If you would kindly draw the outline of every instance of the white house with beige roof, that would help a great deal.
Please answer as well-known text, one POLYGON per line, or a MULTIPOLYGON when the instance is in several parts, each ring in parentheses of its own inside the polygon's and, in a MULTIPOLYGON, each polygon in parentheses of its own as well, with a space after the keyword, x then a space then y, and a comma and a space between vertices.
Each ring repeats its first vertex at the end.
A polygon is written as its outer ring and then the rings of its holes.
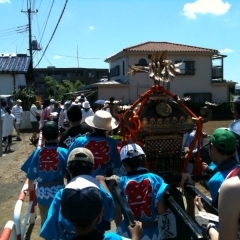
POLYGON ((130 47, 126 48, 110 57, 109 57, 104 61, 109 63, 110 73, 110 81, 94 84, 98 89, 98 97, 101 99, 109 99, 112 95, 117 99, 124 96, 124 102, 128 103, 132 103, 143 93, 153 85, 153 80, 149 78, 148 73, 138 73, 135 75, 128 74, 128 66, 138 65, 147 66, 151 62, 150 57, 158 51, 168 51, 167 59, 172 61, 174 63, 183 62, 180 67, 181 71, 181 74, 176 75, 172 81, 164 86, 173 93, 179 95, 180 97, 189 96, 191 97, 191 101, 198 103, 204 103, 205 101, 214 102, 229 102, 229 86, 233 86, 237 83, 224 80, 223 69, 223 60, 226 55, 221 55, 218 50, 166 42, 146 42, 130 47))

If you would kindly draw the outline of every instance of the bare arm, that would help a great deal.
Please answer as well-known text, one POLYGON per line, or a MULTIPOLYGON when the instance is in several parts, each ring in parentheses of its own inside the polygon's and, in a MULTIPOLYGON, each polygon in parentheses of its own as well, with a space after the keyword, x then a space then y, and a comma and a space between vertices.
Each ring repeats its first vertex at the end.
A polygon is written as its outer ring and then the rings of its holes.
POLYGON ((100 175, 98 175, 94 178, 96 178, 106 191, 110 193, 110 191, 107 186, 105 181, 105 177, 100 175))
POLYGON ((240 211, 240 190, 239 192, 240 185, 240 181, 238 177, 239 176, 228 179, 222 185, 220 189, 219 198, 219 204, 218 202, 219 208, 219 240, 236 240, 238 236, 238 227, 240 211))
POLYGON ((162 215, 167 211, 168 207, 167 205, 164 197, 163 196, 157 204, 157 210, 158 214, 162 215))

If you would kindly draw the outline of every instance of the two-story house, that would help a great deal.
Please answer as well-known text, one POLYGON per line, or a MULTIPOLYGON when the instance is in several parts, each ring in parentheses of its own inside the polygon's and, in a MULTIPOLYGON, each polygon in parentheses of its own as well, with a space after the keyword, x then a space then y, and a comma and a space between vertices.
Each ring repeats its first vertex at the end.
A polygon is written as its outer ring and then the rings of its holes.
POLYGON ((224 68, 223 60, 227 55, 221 55, 218 50, 166 42, 147 42, 126 48, 112 56, 108 58, 104 61, 109 63, 110 73, 110 82, 97 83, 93 85, 98 86, 98 97, 101 99, 107 99, 114 95, 116 99, 124 96, 124 103, 132 103, 143 93, 153 85, 153 80, 149 78, 148 73, 138 73, 135 75, 128 74, 128 66, 136 65, 147 66, 151 60, 151 55, 155 54, 158 51, 162 52, 168 50, 167 59, 172 61, 174 63, 183 62, 180 67, 181 73, 175 76, 175 78, 170 82, 165 84, 164 86, 173 93, 182 97, 185 96, 190 96, 192 102, 199 103, 204 103, 205 101, 214 102, 229 102, 229 86, 233 86, 237 83, 224 80, 223 70, 224 68))

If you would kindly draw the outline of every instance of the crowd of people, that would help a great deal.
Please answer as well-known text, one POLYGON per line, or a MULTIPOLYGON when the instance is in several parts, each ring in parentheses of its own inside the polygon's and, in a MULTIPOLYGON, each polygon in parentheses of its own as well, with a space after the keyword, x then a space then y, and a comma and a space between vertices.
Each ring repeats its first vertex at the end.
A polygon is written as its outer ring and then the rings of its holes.
MULTIPOLYGON (((146 167, 146 155, 142 148, 135 143, 130 143, 119 149, 115 140, 109 136, 109 133, 118 128, 118 122, 108 110, 102 109, 94 112, 85 96, 83 95, 64 103, 63 107, 53 99, 44 101, 42 108, 40 102, 31 105, 30 116, 33 132, 30 140, 32 144, 37 145, 39 131, 42 133, 43 141, 42 146, 36 149, 22 165, 21 170, 25 172, 29 182, 27 190, 34 190, 34 185, 37 184, 36 193, 40 213, 41 223, 40 236, 45 239, 161 239, 161 228, 158 221, 159 217, 167 212, 168 206, 165 195, 169 195, 170 186, 164 182, 163 178, 149 171, 146 167), (118 185, 136 220, 134 225, 129 225, 122 215, 120 207, 112 191, 113 183, 105 183, 107 177, 118 185), (116 232, 107 232, 110 228, 110 221, 115 221, 116 232)), ((212 206, 219 211, 219 222, 209 221, 207 228, 209 239, 238 239, 238 227, 240 211, 238 201, 240 197, 238 189, 239 185, 240 168, 239 159, 240 99, 234 103, 234 111, 235 121, 227 128, 223 127, 214 130, 210 137, 210 142, 202 149, 208 149, 202 157, 203 171, 208 171, 211 175, 208 185, 212 201, 212 206)), ((8 127, 3 127, 3 142, 6 142, 6 151, 11 150, 12 133, 15 125, 17 135, 16 140, 20 141, 20 130, 22 115, 21 100, 17 100, 16 104, 11 110, 2 104, 5 112, 1 112, 3 125, 9 123, 8 127)), ((199 211, 211 212, 202 202, 200 196, 196 196, 194 202, 199 211)), ((192 143, 186 139, 183 143, 183 148, 192 143)), ((194 157, 197 153, 195 148, 193 154, 193 160, 189 163, 194 165, 194 157)))

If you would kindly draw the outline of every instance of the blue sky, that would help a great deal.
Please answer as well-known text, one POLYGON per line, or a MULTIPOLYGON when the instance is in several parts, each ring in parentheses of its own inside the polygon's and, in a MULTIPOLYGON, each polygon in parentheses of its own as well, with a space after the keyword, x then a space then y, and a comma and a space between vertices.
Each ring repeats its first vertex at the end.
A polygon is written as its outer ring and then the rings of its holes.
MULTIPOLYGON (((224 61, 224 75, 226 80, 231 80, 240 83, 239 70, 240 42, 240 0, 120 0, 69 0, 54 36, 40 63, 36 67, 45 67, 49 66, 66 67, 109 68, 108 64, 103 60, 127 47, 149 41, 163 41, 215 49, 228 56, 224 61), (77 51, 79 59, 77 62, 77 51)), ((27 14, 20 11, 27 11, 27 3, 31 2, 32 10, 38 9, 38 13, 32 15, 32 39, 41 42, 42 51, 34 52, 34 67, 38 63, 53 33, 65 4, 66 0, 0 0, 0 14, 1 18, 0 33, 0 53, 28 53, 28 32, 18 33, 14 30, 23 31, 28 21, 27 14), (49 11, 53 2, 53 7, 49 16, 49 11)))

